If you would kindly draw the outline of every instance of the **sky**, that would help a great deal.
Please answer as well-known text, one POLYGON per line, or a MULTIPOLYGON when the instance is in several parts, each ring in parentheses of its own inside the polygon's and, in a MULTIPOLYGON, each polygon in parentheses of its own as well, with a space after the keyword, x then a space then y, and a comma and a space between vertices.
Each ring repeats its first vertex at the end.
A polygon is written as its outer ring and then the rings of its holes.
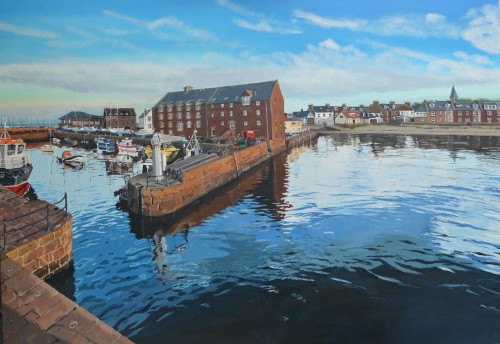
POLYGON ((56 119, 73 110, 102 115, 104 107, 134 107, 138 114, 155 104, 168 92, 180 91, 188 84, 195 89, 278 80, 285 99, 285 112, 307 109, 308 104, 369 105, 373 101, 420 102, 424 100, 447 100, 454 84, 460 98, 479 98, 500 99, 500 0, 323 0, 277 0, 273 1, 205 0, 110 1, 0 0, 0 117, 11 119, 56 119))

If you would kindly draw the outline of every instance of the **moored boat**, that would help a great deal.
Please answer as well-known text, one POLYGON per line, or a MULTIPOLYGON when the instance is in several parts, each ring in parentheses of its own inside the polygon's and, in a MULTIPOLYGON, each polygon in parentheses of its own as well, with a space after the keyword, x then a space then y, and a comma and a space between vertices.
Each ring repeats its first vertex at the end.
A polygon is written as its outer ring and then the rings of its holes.
POLYGON ((81 167, 84 165, 85 161, 82 155, 77 154, 73 155, 72 151, 67 150, 62 153, 61 157, 57 157, 58 161, 68 166, 75 167, 81 167))
MULTIPOLYGON (((175 147, 172 143, 168 142, 163 142, 161 145, 161 151, 160 149, 161 154, 167 158, 167 162, 171 162, 174 161, 178 154, 180 150, 180 149, 175 147)), ((149 159, 152 159, 152 149, 150 145, 148 145, 147 147, 146 145, 145 153, 149 159)))
POLYGON ((6 128, 6 124, 4 124, 3 132, 0 137, 0 184, 23 197, 29 189, 31 187, 27 181, 32 171, 33 167, 25 150, 27 144, 21 139, 12 139, 9 134, 6 128))
POLYGON ((96 144, 97 148, 105 154, 114 154, 116 149, 115 143, 112 139, 104 137, 100 137, 96 140, 96 144))
POLYGON ((142 154, 144 149, 142 145, 133 144, 133 143, 132 139, 128 138, 124 138, 126 139, 123 139, 117 144, 118 148, 118 154, 127 155, 131 157, 138 157, 142 154))

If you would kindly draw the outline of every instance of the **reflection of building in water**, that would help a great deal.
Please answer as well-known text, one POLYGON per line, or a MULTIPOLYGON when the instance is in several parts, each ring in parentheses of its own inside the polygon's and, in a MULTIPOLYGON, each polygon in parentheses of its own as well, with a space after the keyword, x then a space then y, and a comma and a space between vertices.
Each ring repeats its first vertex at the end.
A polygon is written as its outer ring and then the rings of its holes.
POLYGON ((370 150, 376 157, 388 149, 395 149, 413 147, 423 149, 445 149, 453 152, 463 150, 472 150, 479 153, 488 154, 491 148, 498 148, 500 145, 500 138, 495 136, 453 136, 405 135, 394 135, 382 134, 378 135, 364 134, 332 134, 328 136, 333 138, 335 146, 353 146, 357 151, 370 150))

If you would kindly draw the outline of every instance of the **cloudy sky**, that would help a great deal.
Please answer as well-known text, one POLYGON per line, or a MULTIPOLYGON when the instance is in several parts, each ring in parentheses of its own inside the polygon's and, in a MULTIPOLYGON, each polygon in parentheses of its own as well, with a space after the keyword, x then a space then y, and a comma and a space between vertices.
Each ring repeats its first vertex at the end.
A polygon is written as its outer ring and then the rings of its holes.
POLYGON ((460 97, 500 99, 500 29, 499 0, 339 0, 317 1, 300 0, 252 1, 226 0, 196 0, 118 1, 0 0, 0 116, 11 118, 56 118, 76 109, 99 115, 105 106, 135 107, 137 112, 153 105, 167 92, 181 90, 184 85, 203 88, 273 80, 278 80, 284 94, 286 111, 296 111, 310 104, 368 104, 375 100, 387 102, 421 101, 425 99, 447 99, 454 84, 460 97))

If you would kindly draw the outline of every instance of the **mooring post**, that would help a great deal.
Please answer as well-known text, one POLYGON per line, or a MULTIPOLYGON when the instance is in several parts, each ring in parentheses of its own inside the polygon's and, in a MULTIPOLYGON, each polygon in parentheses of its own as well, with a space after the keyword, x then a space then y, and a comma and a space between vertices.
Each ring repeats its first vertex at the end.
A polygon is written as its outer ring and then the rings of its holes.
POLYGON ((155 181, 158 181, 163 180, 164 176, 163 177, 163 172, 162 155, 160 149, 162 141, 160 133, 155 133, 152 138, 151 142, 152 148, 152 167, 153 177, 155 181))

